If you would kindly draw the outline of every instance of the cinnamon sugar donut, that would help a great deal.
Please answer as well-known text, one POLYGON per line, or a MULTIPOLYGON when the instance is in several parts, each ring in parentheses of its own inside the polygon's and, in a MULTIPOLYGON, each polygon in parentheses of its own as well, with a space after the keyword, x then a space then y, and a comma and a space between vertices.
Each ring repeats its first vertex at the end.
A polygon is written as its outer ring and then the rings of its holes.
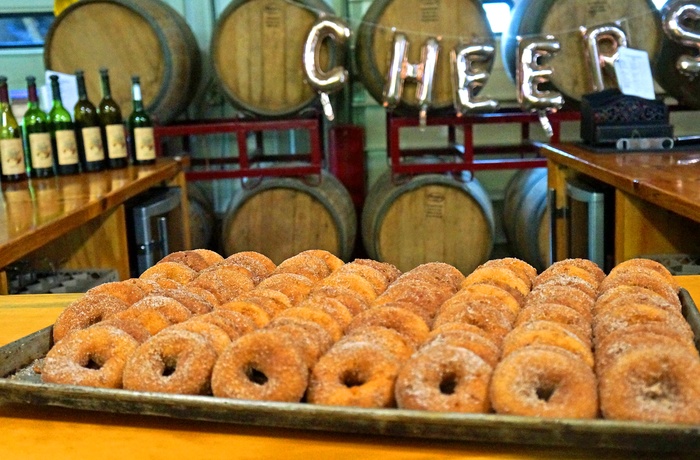
POLYGON ((486 335, 481 332, 472 332, 465 330, 439 330, 431 332, 423 347, 427 347, 438 343, 467 349, 473 352, 493 368, 496 366, 500 358, 500 349, 498 345, 486 335))
POLYGON ((272 330, 279 334, 288 336, 297 348, 309 370, 318 360, 333 344, 333 339, 329 333, 320 325, 312 321, 293 317, 273 319, 265 329, 272 330))
POLYGON ((206 300, 210 304, 214 307, 218 306, 221 302, 214 293, 209 290, 202 287, 193 285, 190 283, 184 287, 184 289, 206 300))
POLYGON ((412 341, 403 334, 396 330, 382 326, 368 325, 353 330, 349 332, 338 342, 339 346, 347 342, 364 342, 379 345, 402 362, 407 360, 416 350, 416 348, 412 341))
POLYGON ((541 320, 523 324, 515 328, 504 338, 502 346, 502 357, 504 358, 518 350, 524 348, 542 346, 549 346, 563 349, 573 354, 585 364, 591 368, 594 368, 594 357, 590 345, 586 343, 576 335, 560 324, 550 321, 541 320))
POLYGON ((473 284, 481 283, 494 285, 507 291, 512 295, 522 304, 524 298, 530 291, 530 287, 512 271, 506 267, 490 266, 486 266, 475 270, 465 278, 461 285, 462 288, 473 284))
POLYGON ((256 328, 261 328, 268 324, 271 318, 269 314, 260 306, 254 302, 242 300, 236 300, 234 301, 228 302, 218 307, 217 310, 227 310, 242 314, 252 320, 256 328))
POLYGON ((124 318, 118 317, 119 313, 109 318, 98 323, 99 326, 112 326, 125 332, 135 339, 139 344, 144 342, 153 336, 140 322, 132 318, 124 318))
POLYGON ((666 309, 680 313, 682 308, 680 299, 676 298, 674 302, 669 302, 666 298, 651 290, 638 286, 633 286, 621 285, 608 289, 598 297, 593 309, 594 315, 603 311, 609 306, 613 306, 620 303, 626 303, 631 302, 652 305, 664 309, 666 309))
POLYGON ((518 326, 522 324, 541 320, 552 321, 562 325, 578 336, 588 344, 591 344, 592 334, 591 323, 582 315, 575 310, 563 305, 554 303, 540 303, 523 309, 514 326, 518 326))
POLYGON ((370 282, 376 294, 379 295, 385 291, 389 284, 384 275, 376 269, 367 265, 350 262, 337 269, 336 273, 353 273, 358 275, 370 282))
POLYGON ((581 291, 564 286, 556 285, 545 285, 534 288, 526 298, 523 308, 528 308, 534 305, 545 303, 555 303, 564 305, 575 310, 582 315, 590 322, 592 319, 592 311, 595 301, 581 291))
POLYGON ((663 344, 651 343, 642 345, 621 354, 609 365, 600 377, 600 402, 601 410, 605 418, 620 420, 635 420, 657 422, 700 424, 700 360, 695 356, 688 353, 686 348, 677 344, 663 344))
POLYGON ((194 315, 204 314, 213 310, 214 306, 208 299, 197 293, 183 287, 184 288, 172 289, 166 289, 162 288, 153 290, 149 295, 155 295, 168 297, 175 300, 187 308, 194 315))
POLYGON ((289 402, 300 402, 307 387, 309 374, 306 364, 291 339, 272 330, 261 329, 242 337, 231 344, 215 363, 211 383, 214 396, 250 400, 289 402))
POLYGON ((595 340, 598 343, 615 330, 636 324, 651 323, 659 323, 664 324, 674 329, 682 336, 692 341, 694 334, 686 320, 679 314, 653 306, 644 304, 628 303, 621 303, 621 304, 611 307, 604 312, 599 314, 594 318, 593 329, 595 340))
POLYGON ((381 272, 384 276, 388 284, 390 284, 396 280, 402 273, 396 266, 387 262, 382 262, 371 259, 365 259, 360 258, 353 260, 354 263, 369 266, 381 272))
POLYGON ((230 345, 231 341, 229 335, 222 329, 214 324, 203 321, 199 321, 196 317, 187 321, 173 325, 167 328, 168 331, 175 330, 185 330, 200 335, 208 341, 218 356, 222 354, 225 349, 230 345))
POLYGON ((678 294, 675 287, 656 272, 651 270, 625 270, 614 275, 606 277, 600 284, 599 293, 601 294, 614 287, 622 285, 633 286, 639 286, 653 291, 660 295, 670 302, 675 302, 678 298, 678 294))
POLYGON ((372 284, 360 275, 353 273, 342 273, 338 270, 323 280, 320 284, 324 286, 333 286, 348 289, 360 295, 364 302, 368 304, 372 302, 377 296, 376 292, 372 284))
POLYGON ((483 267, 504 267, 509 269, 512 271, 530 287, 531 287, 537 275, 537 270, 528 263, 520 259, 511 257, 502 258, 489 260, 480 265, 477 269, 483 267))
POLYGON ((274 317, 279 312, 292 307, 292 303, 288 296, 279 291, 271 289, 265 289, 258 286, 254 289, 244 293, 235 299, 237 300, 255 303, 266 311, 270 317, 274 317))
POLYGON ((86 294, 80 298, 72 302, 60 313, 53 326, 53 339, 56 343, 72 332, 80 329, 84 329, 128 308, 130 305, 116 297, 105 294, 94 293, 92 294, 86 294))
POLYGON ((373 306, 396 302, 403 303, 411 303, 418 306, 424 310, 429 317, 433 318, 442 304, 444 302, 453 295, 452 286, 438 285, 431 282, 415 278, 401 278, 388 287, 386 291, 372 302, 373 306))
POLYGON ((434 342, 417 353, 403 366, 396 379, 395 391, 398 408, 424 410, 475 413, 487 413, 490 407, 489 394, 489 383, 492 371, 492 367, 470 350, 443 343, 434 342))
POLYGON ((597 281, 599 284, 605 278, 605 274, 601 268, 594 262, 588 259, 580 258, 570 258, 555 262, 549 267, 552 268, 553 266, 556 271, 560 265, 577 267, 585 270, 589 272, 597 281))
POLYGON ((593 300, 597 299, 598 293, 597 285, 593 285, 583 278, 569 275, 560 274, 555 276, 547 276, 541 279, 538 277, 535 282, 533 289, 542 289, 548 286, 556 285, 578 290, 585 294, 593 300))
POLYGON ((316 249, 312 249, 308 250, 304 250, 298 254, 306 254, 314 256, 324 260, 324 261, 332 273, 344 264, 343 260, 338 257, 332 253, 326 250, 316 249))
POLYGON ((217 354, 210 342, 201 335, 185 330, 168 329, 161 332, 139 346, 126 363, 123 373, 123 387, 130 390, 195 395, 208 393, 210 389, 210 380, 212 369, 217 359, 217 354))
POLYGON ((323 283, 314 287, 307 298, 308 299, 313 299, 317 298, 324 299, 335 299, 344 305, 350 312, 354 316, 355 316, 368 308, 369 303, 364 296, 348 287, 344 287, 339 285, 325 285, 323 283))
POLYGON ((122 281, 109 282, 98 285, 90 289, 86 293, 87 295, 98 294, 102 294, 111 295, 118 298, 126 303, 130 305, 141 299, 147 294, 138 283, 135 283, 133 278, 128 280, 122 281))
POLYGON ((41 374, 42 380, 48 383, 68 384, 94 387, 113 388, 122 388, 122 372, 128 358, 137 348, 138 342, 124 331, 111 326, 105 326, 99 325, 75 331, 50 349, 45 358, 41 374))
POLYGON ((499 305, 508 311, 507 315, 511 321, 515 320, 520 312, 521 306, 515 297, 502 288, 494 285, 480 283, 470 285, 460 289, 454 296, 446 301, 447 302, 465 295, 469 298, 486 298, 493 299, 499 305))
POLYGON ((559 348, 538 346, 521 348, 502 358, 492 374, 490 389, 490 398, 493 409, 499 414, 564 418, 596 418, 598 411, 598 397, 596 379, 592 369, 570 352, 559 348))
POLYGON ((228 335, 231 340, 235 340, 240 337, 254 330, 255 330, 255 323, 250 319, 242 314, 231 311, 223 310, 215 310, 211 312, 203 315, 196 316, 197 321, 202 321, 211 323, 224 330, 228 335))
POLYGON ((343 330, 336 320, 330 315, 320 310, 301 306, 291 308, 279 313, 274 319, 285 318, 296 318, 308 321, 312 321, 322 327, 330 336, 333 342, 335 342, 343 336, 343 330))
POLYGON ((502 311, 492 307, 489 303, 479 300, 468 303, 458 304, 454 307, 440 312, 435 318, 433 325, 433 329, 439 328, 447 323, 456 322, 461 322, 474 325, 480 328, 492 338, 497 344, 501 343, 504 337, 511 329, 511 324, 508 319, 502 311))
POLYGON ((630 271, 634 272, 640 269, 646 270, 650 270, 661 276, 666 281, 674 287, 678 291, 678 287, 674 278, 670 271, 661 263, 650 259, 642 258, 633 258, 617 264, 610 272, 608 276, 613 278, 621 273, 630 271))
POLYGON ((533 287, 543 283, 554 278, 564 277, 565 279, 574 278, 586 283, 590 288, 595 291, 599 285, 598 277, 592 274, 586 269, 573 265, 561 264, 557 264, 551 266, 538 275, 533 283, 533 287))
POLYGON ((381 326, 396 330, 409 339, 416 348, 423 344, 427 337, 430 330, 426 323, 416 314, 404 309, 398 307, 384 306, 377 306, 369 309, 356 316, 347 328, 346 333, 349 333, 356 329, 368 326, 381 326))
POLYGON ((145 280, 151 280, 166 288, 176 288, 180 286, 185 285, 197 277, 198 272, 183 264, 175 262, 164 262, 158 263, 147 269, 141 274, 139 278, 145 280))
POLYGON ((116 314, 108 319, 115 318, 119 320, 132 320, 136 321, 144 327, 148 331, 150 335, 154 335, 172 324, 162 311, 159 311, 151 306, 144 304, 138 305, 136 304, 123 311, 116 314))
POLYGON ((185 265, 195 271, 198 272, 206 268, 210 265, 204 257, 198 253, 190 250, 183 250, 170 253, 161 259, 158 263, 173 262, 185 265))
POLYGON ((239 265, 249 270, 251 274, 253 282, 257 285, 261 281, 271 275, 277 266, 269 259, 260 254, 254 255, 250 252, 239 252, 228 257, 222 264, 232 264, 239 265))
POLYGON ((311 373, 307 394, 307 401, 316 404, 373 408, 395 407, 394 384, 402 363, 394 356, 378 345, 362 341, 354 341, 335 345, 318 360, 311 373))
POLYGON ((500 298, 493 295, 488 295, 485 291, 493 289, 494 293, 501 292, 506 292, 498 288, 490 285, 480 284, 478 285, 472 285, 459 291, 456 295, 443 302, 438 311, 437 316, 451 316, 463 309, 465 305, 485 305, 489 308, 499 310, 507 320, 510 326, 515 322, 520 308, 518 303, 510 294, 504 293, 514 303, 504 303, 500 298), (475 291, 481 290, 480 293, 475 291))
POLYGON ((334 298, 319 296, 310 296, 303 300, 298 306, 301 307, 320 310, 329 315, 338 323, 338 324, 343 332, 352 321, 353 315, 349 309, 341 302, 334 298))
POLYGON ((272 273, 272 275, 287 273, 304 276, 309 279, 313 284, 328 276, 331 272, 326 262, 322 259, 307 253, 305 254, 298 254, 290 257, 281 262, 272 273))
POLYGON ((258 262, 263 265, 268 275, 272 273, 276 269, 276 264, 268 257, 258 252, 252 251, 240 251, 229 256, 224 260, 231 261, 244 262, 252 259, 258 262))
POLYGON ((192 312, 183 305, 183 304, 172 298, 160 295, 149 295, 132 305, 132 307, 146 308, 150 308, 157 311, 167 318, 170 323, 177 323, 182 322, 192 317, 192 312))
POLYGON ((213 265, 220 262, 224 260, 223 256, 216 252, 212 250, 202 248, 198 248, 191 251, 196 253, 206 261, 209 266, 213 265))
POLYGON ((270 276, 259 283, 257 287, 261 289, 270 289, 278 291, 286 295, 289 299, 292 305, 296 305, 308 295, 314 284, 308 277, 302 275, 291 273, 278 273, 270 276))
POLYGON ((252 289, 255 287, 250 271, 244 267, 233 264, 219 264, 210 267, 200 272, 198 276, 187 285, 188 288, 192 286, 202 288, 212 293, 216 297, 219 304, 233 300, 243 293, 252 289))
POLYGON ((460 287, 465 278, 463 274, 455 267, 449 264, 441 262, 428 262, 419 265, 407 272, 404 272, 399 278, 400 281, 412 279, 417 279, 428 282, 444 289, 448 289, 452 293, 456 292, 460 287))

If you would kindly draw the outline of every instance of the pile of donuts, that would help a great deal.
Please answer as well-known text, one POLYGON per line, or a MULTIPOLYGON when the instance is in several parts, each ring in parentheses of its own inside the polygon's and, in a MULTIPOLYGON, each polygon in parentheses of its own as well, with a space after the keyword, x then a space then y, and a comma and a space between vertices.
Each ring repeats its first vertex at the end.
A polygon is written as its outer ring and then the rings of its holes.
POLYGON ((483 264, 466 276, 449 264, 431 261, 403 273, 390 263, 361 258, 347 263, 325 250, 305 250, 277 264, 262 254, 247 250, 225 258, 210 250, 198 249, 171 253, 137 278, 97 286, 64 309, 53 326, 54 345, 36 368, 44 382, 155 392, 201 395, 250 400, 311 403, 328 405, 572 418, 600 418, 679 423, 700 423, 700 360, 693 332, 682 314, 677 285, 665 266, 648 259, 633 259, 617 265, 607 276, 595 263, 580 258, 558 261, 539 274, 532 266, 516 258, 493 259, 483 264))

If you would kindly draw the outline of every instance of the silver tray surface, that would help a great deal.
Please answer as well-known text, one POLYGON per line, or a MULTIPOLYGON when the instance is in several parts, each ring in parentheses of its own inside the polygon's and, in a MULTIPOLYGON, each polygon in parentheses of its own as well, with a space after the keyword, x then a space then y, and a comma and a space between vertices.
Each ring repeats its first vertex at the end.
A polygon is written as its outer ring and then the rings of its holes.
MULTIPOLYGON (((655 423, 602 420, 553 419, 489 414, 470 414, 388 409, 371 409, 329 406, 301 403, 283 403, 240 400, 203 396, 174 395, 43 383, 33 369, 35 361, 43 358, 52 345, 52 328, 48 327, 0 348, 0 402, 64 407, 74 409, 129 414, 162 416, 197 421, 209 421, 254 426, 346 433, 471 442, 485 442, 587 448, 610 448, 635 451, 700 452, 700 425, 655 423)), ((681 290, 680 296, 684 314, 695 334, 696 347, 700 348, 700 314, 687 291, 681 290)))

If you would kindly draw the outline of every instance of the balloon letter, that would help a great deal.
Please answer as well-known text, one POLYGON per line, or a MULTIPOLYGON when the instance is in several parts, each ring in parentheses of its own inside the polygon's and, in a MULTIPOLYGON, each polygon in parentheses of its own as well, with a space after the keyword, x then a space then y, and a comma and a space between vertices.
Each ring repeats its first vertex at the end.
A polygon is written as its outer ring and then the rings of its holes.
POLYGON ((458 45, 451 52, 451 56, 454 96, 454 104, 458 117, 467 111, 492 111, 498 109, 499 105, 497 101, 475 96, 486 83, 490 74, 488 70, 492 64, 495 52, 494 47, 490 45, 458 45), (479 65, 484 70, 478 70, 479 65))

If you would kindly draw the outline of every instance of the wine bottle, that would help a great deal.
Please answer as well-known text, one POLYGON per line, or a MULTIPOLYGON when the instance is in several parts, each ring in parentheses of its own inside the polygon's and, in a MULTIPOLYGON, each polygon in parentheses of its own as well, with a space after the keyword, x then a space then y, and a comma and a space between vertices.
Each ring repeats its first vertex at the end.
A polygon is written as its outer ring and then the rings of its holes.
POLYGON ((28 96, 27 109, 22 120, 23 136, 27 162, 27 168, 31 177, 49 177, 54 175, 54 158, 51 139, 50 128, 50 120, 48 115, 40 108, 37 94, 36 81, 34 76, 26 76, 28 96))
POLYGON ((98 104, 97 109, 101 124, 106 136, 106 147, 108 166, 113 169, 126 167, 128 164, 128 158, 125 131, 121 110, 117 102, 112 98, 111 93, 108 70, 104 68, 100 70, 101 80, 102 98, 98 104))
POLYGON ((90 172, 103 170, 105 166, 105 157, 102 130, 99 117, 96 108, 89 100, 87 94, 84 77, 84 72, 81 70, 75 71, 78 94, 78 100, 74 107, 74 117, 77 134, 79 153, 82 167, 84 171, 90 172))
POLYGON ((79 160, 77 144, 73 122, 70 113, 65 108, 62 103, 60 88, 58 78, 55 74, 50 76, 52 95, 52 107, 49 113, 49 117, 51 122, 51 132, 53 148, 55 155, 56 172, 60 175, 75 174, 80 172, 79 160))
POLYGON ((0 168, 2 177, 2 181, 19 181, 27 178, 26 167, 21 132, 20 128, 13 113, 9 98, 7 79, 5 76, 0 76, 0 113, 1 117, 0 128, 0 168))
POLYGON ((144 108, 143 103, 140 84, 140 78, 137 76, 132 76, 132 97, 133 109, 128 119, 127 125, 129 130, 130 146, 133 157, 133 163, 137 165, 155 164, 155 145, 152 120, 144 108))

